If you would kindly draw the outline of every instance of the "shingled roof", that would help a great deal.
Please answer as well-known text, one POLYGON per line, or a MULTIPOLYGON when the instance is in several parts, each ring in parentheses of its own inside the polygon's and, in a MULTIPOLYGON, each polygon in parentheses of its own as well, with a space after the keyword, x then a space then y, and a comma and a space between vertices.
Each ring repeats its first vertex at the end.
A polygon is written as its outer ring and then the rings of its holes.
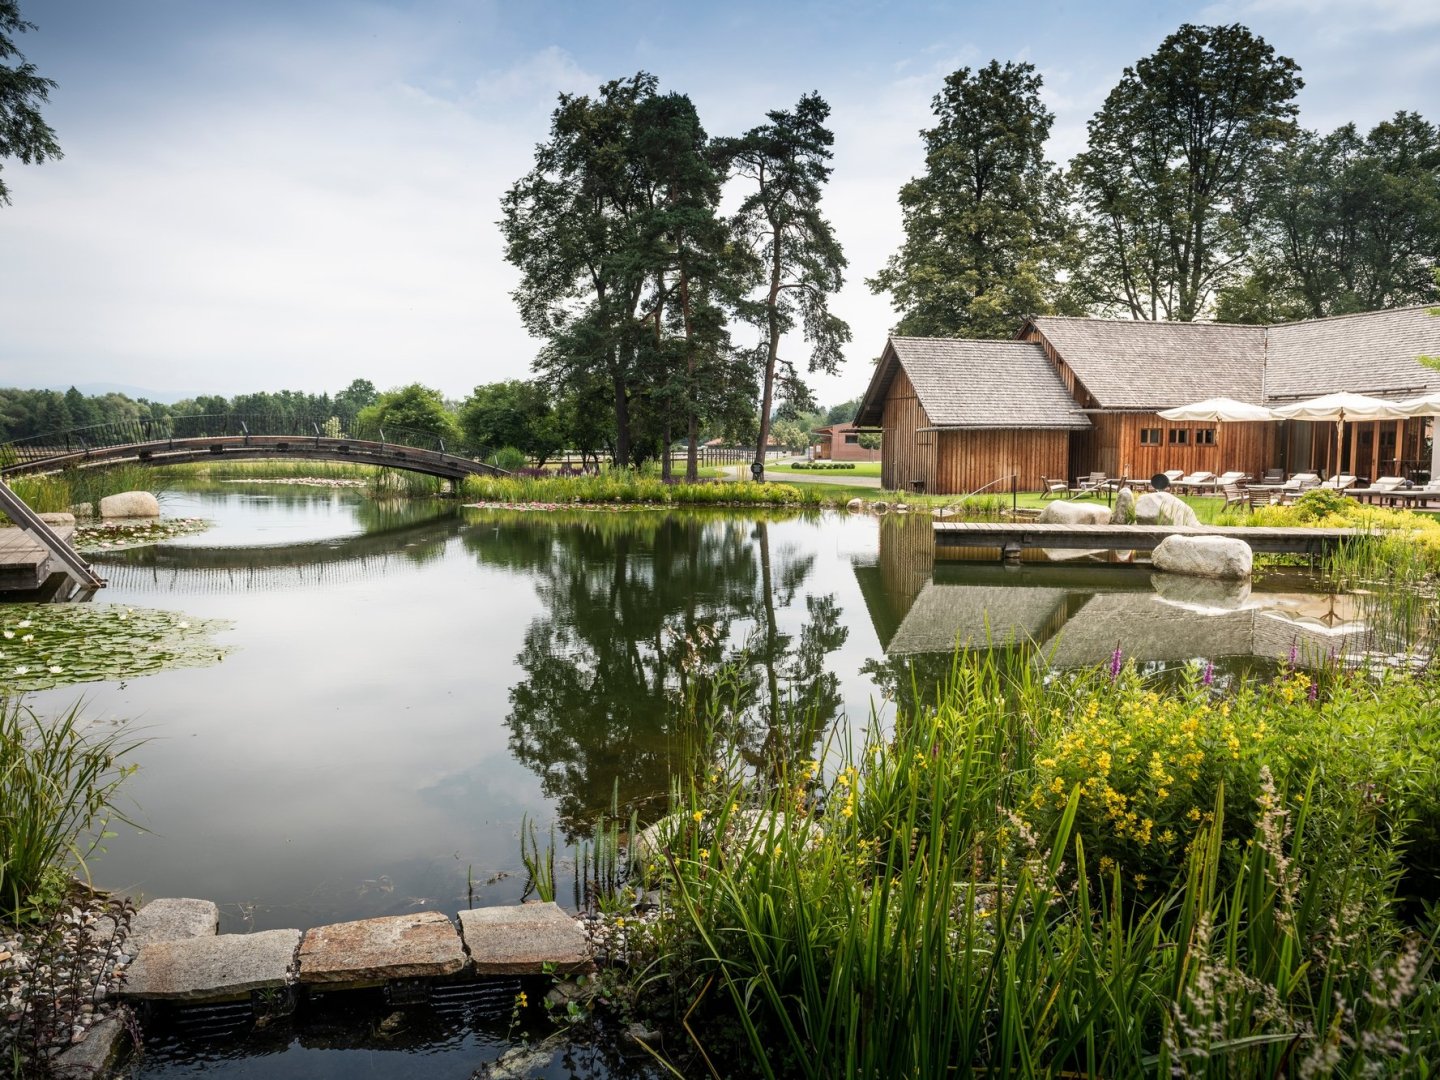
POLYGON ((1098 408, 1154 411, 1219 396, 1262 404, 1266 328, 1259 326, 1206 323, 1156 322, 1038 315, 1029 320, 1073 372, 1098 408))
POLYGON ((1416 363, 1417 355, 1440 355, 1440 317, 1431 316, 1427 307, 1419 306, 1269 326, 1265 393, 1268 400, 1280 402, 1340 391, 1390 397, 1416 395, 1440 389, 1440 372, 1416 363))
POLYGON ((885 396, 897 371, 903 367, 931 423, 938 428, 963 429, 1047 428, 1052 429, 1083 429, 1091 426, 1067 391, 1040 345, 1029 342, 962 339, 898 337, 890 338, 855 418, 857 426, 874 427, 881 425, 885 396))

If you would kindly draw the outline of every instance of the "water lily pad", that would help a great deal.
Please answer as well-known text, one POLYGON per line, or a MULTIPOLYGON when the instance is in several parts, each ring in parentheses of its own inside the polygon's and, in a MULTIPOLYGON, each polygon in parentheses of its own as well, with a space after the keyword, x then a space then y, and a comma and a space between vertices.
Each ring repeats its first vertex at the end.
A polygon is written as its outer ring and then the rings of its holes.
POLYGON ((128 521, 80 524, 71 543, 81 553, 93 553, 154 544, 181 536, 202 532, 212 524, 203 518, 165 518, 157 521, 128 521))
POLYGON ((219 661, 228 650, 215 644, 213 635, 232 626, 228 621, 195 619, 178 612, 104 604, 57 604, 49 605, 7 605, 0 609, 0 693, 26 692, 85 682, 131 678, 172 667, 201 666, 219 661))

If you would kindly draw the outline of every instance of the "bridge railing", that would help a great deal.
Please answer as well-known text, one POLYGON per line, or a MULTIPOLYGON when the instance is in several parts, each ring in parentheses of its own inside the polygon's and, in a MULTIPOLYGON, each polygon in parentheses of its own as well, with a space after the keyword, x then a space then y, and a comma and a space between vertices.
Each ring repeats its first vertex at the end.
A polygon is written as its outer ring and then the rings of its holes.
POLYGON ((192 439, 248 437, 293 437, 297 439, 365 441, 434 452, 477 461, 487 460, 492 449, 425 430, 381 424, 346 421, 339 417, 280 413, 188 415, 129 420, 71 428, 0 444, 0 470, 104 450, 192 439))

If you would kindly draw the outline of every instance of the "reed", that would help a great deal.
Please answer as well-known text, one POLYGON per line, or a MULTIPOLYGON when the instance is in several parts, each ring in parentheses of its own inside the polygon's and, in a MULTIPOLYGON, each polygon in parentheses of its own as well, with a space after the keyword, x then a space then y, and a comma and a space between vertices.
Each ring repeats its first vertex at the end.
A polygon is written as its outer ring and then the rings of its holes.
POLYGON ((70 870, 88 873, 86 862, 105 837, 104 827, 111 818, 125 819, 113 806, 120 785, 138 766, 120 760, 140 745, 123 730, 89 731, 81 720, 79 704, 57 718, 43 721, 18 700, 0 698, 0 823, 0 899, 6 915, 20 922, 40 916, 63 895, 70 870))
POLYGON ((1436 924, 1401 910, 1400 883, 1418 848, 1437 844, 1440 738, 1432 721, 1440 696, 1434 682, 1328 673, 1320 683, 1295 670, 1223 697, 1199 673, 1179 687, 1150 685, 1119 657, 1109 669, 1044 678, 1032 664, 993 655, 957 656, 937 706, 902 715, 859 747, 833 746, 818 760, 762 776, 725 762, 683 790, 663 872, 675 917, 657 924, 651 954, 638 965, 648 985, 674 988, 696 1060, 672 1062, 680 1070, 723 1059, 727 1074, 790 1078, 988 1075, 1186 1076, 1419 1075, 1440 1050, 1436 924))
POLYGON ((88 504, 95 513, 101 499, 109 495, 132 490, 154 491, 160 486, 156 471, 148 466, 131 464, 104 468, 70 469, 55 473, 17 476, 7 481, 12 490, 18 495, 37 513, 67 512, 78 506, 88 504))
POLYGON ((793 505, 821 505, 833 497, 822 489, 809 489, 796 485, 745 481, 689 484, 683 483, 666 484, 662 480, 626 470, 611 470, 597 476, 561 477, 467 477, 462 483, 462 495, 468 499, 483 502, 597 505, 607 504, 788 506, 793 505))

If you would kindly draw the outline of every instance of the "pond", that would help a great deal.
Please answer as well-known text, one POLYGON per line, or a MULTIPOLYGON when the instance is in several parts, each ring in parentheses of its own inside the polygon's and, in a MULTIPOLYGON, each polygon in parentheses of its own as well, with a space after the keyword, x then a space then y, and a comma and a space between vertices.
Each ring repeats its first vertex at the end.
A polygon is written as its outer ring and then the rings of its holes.
MULTIPOLYGON (((82 696, 89 716, 133 722, 147 739, 125 793, 136 828, 123 826, 93 867, 98 884, 140 896, 198 896, 220 903, 223 932, 295 927, 412 911, 517 902, 526 888, 519 837, 526 821, 572 845, 612 806, 653 819, 694 747, 678 706, 687 692, 717 685, 749 710, 726 735, 749 758, 809 758, 836 724, 858 739, 867 724, 893 717, 896 688, 924 687, 943 674, 957 641, 1011 648, 1033 640, 1052 664, 1105 663, 1116 647, 1156 670, 1178 670, 1207 657, 1224 676, 1270 668, 1293 652, 1336 649, 1358 630, 1352 598, 1318 594, 1307 573, 1272 574, 1250 590, 1199 589, 1131 567, 937 563, 928 517, 738 512, 535 512, 471 510, 440 501, 378 504, 355 492, 256 484, 167 492, 165 514, 211 519, 207 533, 96 557, 110 584, 95 603, 182 612, 189 618, 220 621, 218 663, 45 691, 30 698, 40 712, 62 712, 82 696)), ((491 1020, 465 1021, 448 1036, 457 1062, 500 1036, 491 1020)), ((190 1075, 163 1055, 145 1075, 190 1075)), ((239 1077, 260 1066, 243 1054, 221 1072, 239 1077)), ((574 906, 563 879, 557 900, 574 906)))

